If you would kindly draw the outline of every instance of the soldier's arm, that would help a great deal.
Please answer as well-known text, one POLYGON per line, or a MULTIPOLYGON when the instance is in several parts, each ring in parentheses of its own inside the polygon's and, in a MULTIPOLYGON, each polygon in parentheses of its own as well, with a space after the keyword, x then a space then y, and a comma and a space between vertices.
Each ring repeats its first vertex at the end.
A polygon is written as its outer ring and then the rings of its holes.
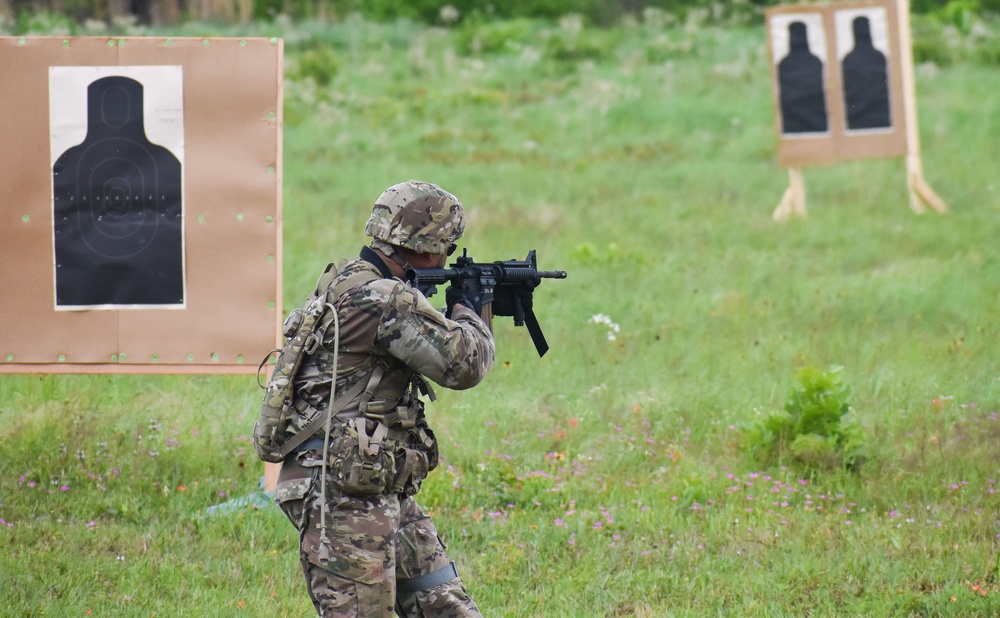
POLYGON ((413 370, 445 387, 460 390, 469 388, 479 383, 493 366, 495 357, 493 336, 488 327, 474 311, 460 305, 453 308, 452 319, 445 318, 419 291, 402 284, 397 284, 390 293, 377 330, 375 343, 403 362, 413 370))

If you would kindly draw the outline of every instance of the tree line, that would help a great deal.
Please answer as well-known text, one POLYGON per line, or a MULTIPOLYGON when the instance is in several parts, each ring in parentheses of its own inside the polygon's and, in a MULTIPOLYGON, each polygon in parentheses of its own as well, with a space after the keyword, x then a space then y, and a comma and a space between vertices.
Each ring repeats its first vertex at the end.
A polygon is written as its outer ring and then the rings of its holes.
MULTIPOLYGON (((152 26, 170 26, 189 21, 207 21, 224 24, 246 23, 256 20, 269 20, 283 14, 297 20, 315 19, 336 20, 355 13, 375 21, 387 21, 405 18, 428 24, 453 24, 464 19, 555 18, 571 13, 582 15, 589 23, 599 26, 613 25, 626 15, 640 16, 648 8, 660 9, 681 17, 693 10, 707 11, 720 19, 759 16, 764 6, 782 3, 778 0, 518 0, 514 2, 499 0, 0 0, 0 17, 13 18, 28 14, 48 12, 62 15, 79 23, 89 20, 108 22, 125 19, 152 26)), ((1000 0, 910 0, 913 13, 937 13, 948 15, 956 13, 1000 13, 1000 0)))

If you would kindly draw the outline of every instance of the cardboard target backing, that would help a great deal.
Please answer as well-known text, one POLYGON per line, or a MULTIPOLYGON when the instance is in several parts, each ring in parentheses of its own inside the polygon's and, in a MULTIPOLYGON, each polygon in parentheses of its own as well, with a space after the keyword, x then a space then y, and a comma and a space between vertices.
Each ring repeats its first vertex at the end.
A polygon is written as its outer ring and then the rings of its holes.
POLYGON ((0 219, 0 373, 235 373, 254 372, 261 357, 277 345, 280 327, 282 41, 278 39, 190 38, 0 37, 0 83, 4 84, 0 118, 0 219))

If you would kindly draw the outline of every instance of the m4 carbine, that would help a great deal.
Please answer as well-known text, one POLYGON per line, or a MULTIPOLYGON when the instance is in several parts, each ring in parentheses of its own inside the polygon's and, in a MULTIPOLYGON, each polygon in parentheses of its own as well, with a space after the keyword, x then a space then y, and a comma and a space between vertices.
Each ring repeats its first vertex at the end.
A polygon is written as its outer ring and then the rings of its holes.
POLYGON ((516 326, 526 326, 538 353, 542 357, 549 348, 532 309, 534 289, 540 284, 542 279, 566 279, 567 271, 537 271, 536 251, 531 249, 524 261, 514 260, 477 263, 463 249, 463 254, 448 268, 409 269, 406 273, 407 280, 429 298, 436 292, 436 286, 446 283, 461 289, 490 327, 494 315, 512 317, 516 326))

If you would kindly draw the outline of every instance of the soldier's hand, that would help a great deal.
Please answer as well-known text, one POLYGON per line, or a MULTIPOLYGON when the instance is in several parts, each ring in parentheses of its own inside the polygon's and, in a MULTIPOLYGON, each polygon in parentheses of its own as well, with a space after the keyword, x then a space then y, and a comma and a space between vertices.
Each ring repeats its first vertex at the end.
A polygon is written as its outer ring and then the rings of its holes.
POLYGON ((451 318, 452 310, 455 305, 458 304, 465 306, 478 314, 480 311, 468 297, 466 293, 462 288, 451 285, 446 290, 446 317, 451 318))

